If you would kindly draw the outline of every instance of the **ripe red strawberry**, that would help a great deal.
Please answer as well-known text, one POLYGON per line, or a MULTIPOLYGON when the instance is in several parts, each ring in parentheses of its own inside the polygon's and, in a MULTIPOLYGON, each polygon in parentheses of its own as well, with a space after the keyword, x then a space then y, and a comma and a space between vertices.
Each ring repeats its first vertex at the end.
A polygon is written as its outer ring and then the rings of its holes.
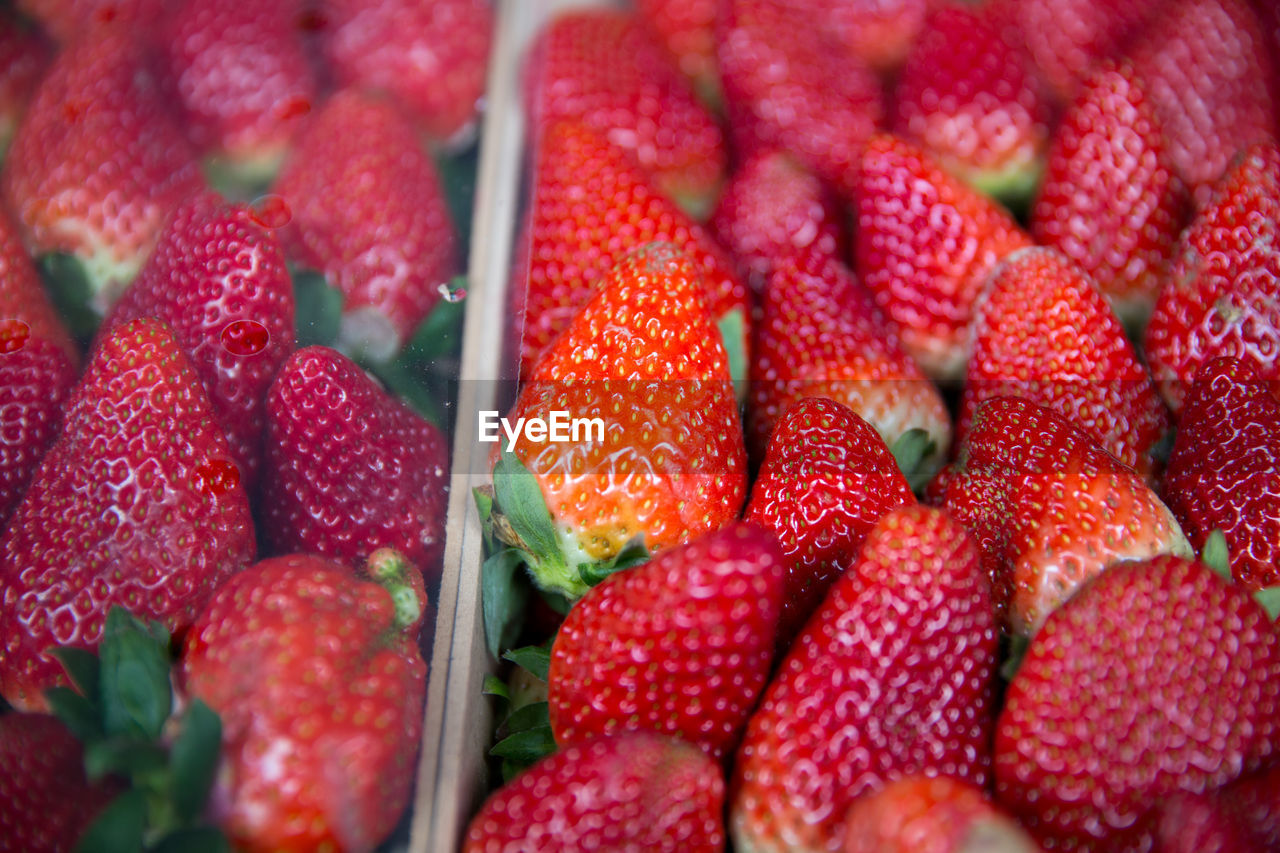
POLYGON ((136 274, 151 249, 165 217, 182 199, 202 186, 192 151, 171 119, 142 60, 142 44, 121 26, 104 26, 63 48, 37 89, 6 157, 3 184, 4 200, 17 219, 32 254, 71 253, 82 265, 88 283, 87 305, 101 316, 136 274))
POLYGON ((921 30, 932 4, 931 0, 809 0, 816 12, 823 16, 822 21, 839 39, 841 44, 864 62, 882 74, 895 72, 906 59, 921 30))
POLYGON ((351 89, 334 94, 304 127, 291 155, 287 158, 273 191, 283 197, 293 217, 282 233, 290 259, 321 272, 344 297, 339 349, 380 362, 393 357, 442 296, 442 289, 456 270, 456 238, 435 166, 420 145, 413 124, 392 103, 351 89))
POLYGON ((726 355, 704 299, 694 261, 671 243, 652 243, 632 252, 614 269, 603 289, 577 313, 568 327, 539 360, 506 420, 515 426, 521 418, 550 420, 553 412, 567 412, 569 418, 601 423, 566 442, 526 434, 513 448, 514 459, 499 460, 499 449, 508 447, 507 437, 495 436, 495 513, 507 521, 507 543, 522 549, 538 584, 577 598, 586 591, 583 568, 614 559, 631 540, 641 536, 650 551, 666 549, 736 520, 746 494, 745 448, 726 355))
POLYGON ((324 52, 339 85, 387 91, 438 140, 465 139, 474 131, 478 105, 484 93, 494 18, 491 2, 483 0, 322 0, 320 7, 325 25, 321 31, 324 52))
POLYGON ((830 257, 843 257, 843 217, 835 197, 819 179, 782 150, 761 150, 744 161, 733 173, 709 221, 710 230, 735 258, 741 278, 756 292, 761 291, 775 264, 789 254, 808 248, 830 257))
POLYGON ((656 853, 715 853, 724 849, 725 839, 723 820, 724 782, 719 766, 701 750, 678 740, 648 732, 632 732, 569 746, 543 760, 489 797, 470 823, 462 853, 593 853, 597 851, 652 851, 656 853))
POLYGON ((85 777, 82 745, 61 721, 51 715, 11 713, 0 716, 0 850, 4 853, 60 853, 73 849, 81 834, 116 793, 117 786, 109 779, 90 784, 85 777))
POLYGON ((1150 377, 1124 333, 1124 329, 1093 282, 1054 248, 1036 247, 1016 251, 996 268, 977 307, 958 430, 963 437, 975 409, 984 400, 999 396, 1022 396, 1057 411, 1093 437, 1103 448, 1146 477, 1153 471, 1153 454, 1170 427, 1169 418, 1150 377))
POLYGON ((1163 798, 1160 806, 1157 827, 1153 834, 1158 840, 1158 849, 1163 853, 1263 853, 1266 849, 1223 803, 1223 793, 1233 787, 1229 785, 1223 788, 1196 793, 1180 792, 1163 798))
POLYGON ((548 682, 550 720, 556 743, 566 744, 627 730, 652 730, 697 744, 719 761, 733 751, 770 673, 784 588, 785 557, 772 533, 739 523, 655 555, 649 562, 609 576, 574 605, 557 633, 552 648, 548 682))
POLYGON ((44 74, 52 58, 52 49, 40 30, 17 17, 9 8, 0 10, 0 158, 4 154, 25 111, 33 91, 44 74))
POLYGON ((1240 584, 1254 589, 1280 584, 1280 399, 1247 360, 1223 358, 1208 363, 1193 385, 1181 418, 1164 480, 1164 496, 1194 547, 1201 552, 1210 533, 1220 529, 1225 536, 1232 574, 1240 584))
POLYGON ((644 22, 659 38, 676 59, 679 69, 693 84, 695 89, 705 102, 717 105, 722 99, 719 70, 715 50, 715 24, 718 0, 637 0, 635 7, 644 22))
POLYGON ((55 39, 64 44, 74 40, 87 31, 104 26, 120 25, 137 29, 141 31, 150 27, 159 17, 167 0, 17 0, 17 7, 40 23, 55 39))
POLYGON ((140 317, 155 316, 170 325, 180 347, 189 358, 211 402, 214 416, 226 433, 232 457, 248 492, 257 483, 261 465, 266 390, 295 343, 293 290, 278 239, 249 207, 228 205, 209 192, 192 197, 179 208, 166 224, 156 247, 137 278, 104 321, 98 335, 101 341, 120 325, 140 317))
POLYGON ((1186 203, 1185 190, 1175 171, 1164 136, 1145 89, 1128 64, 1105 63, 1083 81, 1079 93, 1058 124, 1048 156, 1048 167, 1031 216, 1032 233, 1040 244, 1054 246, 1089 274, 1124 323, 1138 329, 1144 327, 1162 283, 1182 226, 1186 203))
POLYGON ((903 346, 930 377, 957 378, 963 375, 973 305, 988 276, 999 260, 1014 250, 1031 245, 1031 241, 1002 207, 948 173, 932 158, 916 146, 888 135, 878 135, 869 142, 862 156, 856 199, 856 239, 853 251, 860 280, 875 294, 877 303, 900 330, 903 346))
POLYGON ((184 117, 184 126, 194 146, 209 159, 214 170, 246 184, 264 183, 274 176, 301 121, 317 101, 317 84, 298 29, 301 3, 296 0, 181 0, 167 9, 158 36, 164 64, 184 117))
POLYGON ((1247 0, 1173 0, 1151 23, 1132 50, 1134 65, 1144 80, 1169 143, 1172 159, 1191 191, 1197 208, 1203 207, 1212 197, 1213 186, 1238 152, 1250 144, 1275 138, 1278 114, 1268 84, 1270 68, 1265 35, 1247 0))
POLYGON ((693 260, 707 297, 713 321, 726 324, 726 342, 731 351, 744 352, 747 320, 747 288, 735 273, 731 259, 708 234, 653 188, 641 170, 616 146, 581 123, 557 122, 546 127, 540 137, 531 208, 525 223, 521 251, 527 253, 524 263, 516 263, 510 290, 516 302, 509 315, 515 327, 510 339, 521 346, 521 376, 529 376, 537 359, 602 284, 612 267, 627 253, 651 241, 669 241, 679 246, 693 260))
POLYGON ((66 681, 61 666, 45 651, 55 645, 96 649, 108 608, 118 603, 143 618, 161 620, 170 631, 183 632, 219 585, 253 558, 254 540, 248 500, 237 478, 225 437, 192 368, 166 325, 151 318, 123 325, 100 344, 65 407, 61 432, 46 454, 0 542, 0 692, 19 709, 40 709, 44 704, 42 688, 66 681))
POLYGON ((838 402, 815 396, 793 404, 783 415, 773 433, 743 518, 775 532, 787 561, 786 584, 777 634, 779 649, 785 649, 823 599, 832 583, 853 564, 871 527, 887 512, 916 501, 886 444, 870 424, 838 402))
POLYGON ((1236 161, 1217 186, 1213 202, 1198 214, 1180 240, 1166 286, 1161 291, 1145 335, 1145 353, 1161 392, 1175 413, 1179 411, 1186 392, 1205 363, 1217 357, 1241 357, 1253 360, 1264 379, 1280 379, 1276 355, 1280 350, 1280 207, 1280 146, 1273 143, 1248 148, 1236 161))
POLYGON ((275 553, 313 552, 356 566, 378 548, 397 549, 433 582, 438 577, 443 551, 445 513, 449 483, 449 450, 444 434, 390 394, 350 360, 330 348, 315 346, 296 351, 284 364, 267 393, 262 511, 266 538, 275 553))
POLYGON ((1143 559, 1161 554, 1193 555, 1174 517, 1140 475, 1104 451, 1089 435, 1059 414, 1020 397, 996 397, 978 407, 955 464, 931 490, 945 509, 969 528, 982 547, 984 563, 995 580, 996 600, 1011 634, 1033 635, 1048 615, 1088 579, 1119 561, 1143 559))
POLYGON ((1246 589, 1225 582, 1202 564, 1169 556, 1111 566, 1054 613, 1034 638, 1007 692, 995 740, 996 795, 1047 845, 1059 849, 1150 850, 1155 808, 1173 792, 1202 790, 1226 783, 1275 759, 1280 747, 1280 634, 1246 589))
POLYGON ((748 727, 734 770, 731 788, 730 829, 736 849, 758 851, 838 851, 844 842, 849 805, 897 778, 910 774, 949 775, 983 787, 990 778, 990 740, 994 724, 993 690, 996 653, 996 627, 989 582, 981 568, 978 548, 960 525, 936 510, 907 506, 884 515, 868 535, 860 558, 837 582, 792 647, 748 727))
POLYGON ((4 437, 0 444, 0 526, 7 520, 25 490, 43 453, 56 434, 63 401, 77 379, 79 354, 43 288, 37 274, 6 215, 0 214, 0 432, 4 437))
POLYGON ((985 193, 1013 202, 1021 202, 1033 193, 1040 180, 1049 142, 1052 111, 1048 95, 1021 46, 1006 40, 993 8, 956 5, 939 7, 927 19, 897 81, 892 128, 899 135, 917 143, 949 171, 985 193))
POLYGON ((898 448, 900 442, 917 440, 929 446, 913 460, 902 459, 908 479, 927 480, 943 463, 952 438, 950 418, 940 392, 905 352, 854 277, 839 262, 811 251, 782 260, 775 268, 762 299, 761 314, 752 351, 749 397, 749 446, 755 458, 761 458, 775 424, 788 407, 805 397, 828 397, 843 404, 874 427, 890 448, 898 448))
POLYGON ((725 174, 726 156, 722 132, 707 108, 701 103, 665 48, 633 12, 604 8, 565 11, 548 25, 526 59, 526 100, 531 126, 562 120, 580 121, 616 145, 627 150, 649 177, 656 189, 699 219, 709 211, 725 174))
POLYGON ((241 851, 373 850, 392 830, 408 802, 416 769, 427 671, 418 648, 417 635, 426 601, 418 571, 392 551, 372 556, 364 579, 348 568, 314 555, 293 555, 263 560, 224 583, 187 635, 182 651, 181 676, 187 695, 203 699, 222 719, 223 764, 211 795, 213 817, 241 851))
POLYGON ((1012 818, 990 802, 983 790, 949 776, 913 775, 890 783, 880 791, 855 801, 846 818, 847 833, 844 840, 843 853, 1013 853, 1039 853, 1040 848, 1012 818))
POLYGON ((884 115, 879 82, 874 73, 827 28, 815 25, 814 10, 801 0, 723 0, 718 18, 716 36, 732 142, 743 156, 763 147, 784 149, 845 196, 852 194, 860 151, 884 115))

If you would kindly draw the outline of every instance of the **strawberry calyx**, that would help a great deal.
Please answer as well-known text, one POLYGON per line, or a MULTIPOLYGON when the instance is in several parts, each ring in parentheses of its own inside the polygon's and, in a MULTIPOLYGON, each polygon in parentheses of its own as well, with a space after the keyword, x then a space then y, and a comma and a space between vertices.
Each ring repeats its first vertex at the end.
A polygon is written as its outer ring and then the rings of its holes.
MULTIPOLYGON (((1209 534, 1201 551, 1200 561, 1229 583, 1237 583, 1230 566, 1230 555, 1224 532, 1218 528, 1209 534)), ((1265 610, 1272 621, 1280 620, 1280 584, 1256 590, 1253 595, 1256 602, 1265 610)))
POLYGON ((894 443, 890 450, 900 470, 913 491, 918 493, 932 477, 936 466, 933 462, 938 450, 937 444, 924 428, 912 428, 902 433, 894 443))
POLYGON ((87 827, 75 850, 111 853, 118 851, 230 851, 229 843, 219 829, 203 819, 219 761, 222 727, 219 716, 197 697, 176 709, 170 678, 171 665, 170 636, 160 621, 143 622, 119 606, 110 609, 98 653, 70 647, 50 650, 62 664, 74 687, 50 687, 45 694, 53 713, 83 742, 86 778, 92 782, 112 775, 128 785, 87 827))
POLYGON ((390 548, 379 548, 369 555, 364 566, 365 574, 389 592, 394 605, 395 617, 392 630, 398 634, 418 622, 423 616, 425 603, 418 587, 411 582, 415 570, 411 563, 397 550, 390 548))
POLYGON ((83 260, 74 254, 66 252, 51 252, 38 257, 37 266, 46 290, 71 334, 79 340, 86 341, 92 338, 103 316, 93 308, 98 297, 83 260))
POLYGON ((542 644, 512 649, 503 654, 503 659, 515 665, 506 683, 494 675, 486 679, 483 692, 496 698, 500 704, 496 741, 489 754, 500 759, 504 781, 509 781, 522 771, 557 749, 549 717, 548 680, 552 640, 542 644))

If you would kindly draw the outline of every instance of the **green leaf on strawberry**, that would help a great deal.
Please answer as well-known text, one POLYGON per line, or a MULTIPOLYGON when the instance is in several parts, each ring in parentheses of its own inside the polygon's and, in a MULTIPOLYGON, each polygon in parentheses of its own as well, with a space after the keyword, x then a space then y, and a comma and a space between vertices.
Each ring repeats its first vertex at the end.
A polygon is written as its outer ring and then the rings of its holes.
POLYGON ((169 771, 174 783, 174 807, 179 818, 184 821, 191 821, 198 817, 208 798, 217 766, 222 734, 221 719, 202 699, 194 698, 186 711, 183 728, 173 743, 169 755, 169 771))
POLYGON ((155 631, 122 608, 114 607, 108 613, 104 637, 100 648, 101 674, 100 693, 102 703, 104 730, 107 735, 130 735, 153 739, 158 737, 172 707, 172 695, 169 678, 168 634, 161 625, 159 631, 164 637, 163 643, 157 642, 159 638, 155 631))
POLYGON ((141 791, 131 790, 120 795, 98 816, 81 837, 74 853, 129 853, 142 849, 145 827, 146 801, 141 791))
POLYGON ((101 318, 91 307, 93 296, 93 289, 81 259, 72 254, 63 252, 52 252, 39 257, 38 268, 47 290, 59 313, 73 336, 81 340, 88 340, 93 337, 101 318))
POLYGON ((543 681, 547 680, 550 664, 550 642, 540 646, 529 646, 509 650, 503 654, 503 658, 525 669, 543 681))
POLYGON ((482 606, 486 640, 489 651, 495 658, 500 656, 502 649, 510 646, 519 630, 521 617, 528 599, 528 589, 519 576, 519 569, 524 563, 522 554, 517 550, 509 548, 498 551, 485 560, 481 570, 482 606))

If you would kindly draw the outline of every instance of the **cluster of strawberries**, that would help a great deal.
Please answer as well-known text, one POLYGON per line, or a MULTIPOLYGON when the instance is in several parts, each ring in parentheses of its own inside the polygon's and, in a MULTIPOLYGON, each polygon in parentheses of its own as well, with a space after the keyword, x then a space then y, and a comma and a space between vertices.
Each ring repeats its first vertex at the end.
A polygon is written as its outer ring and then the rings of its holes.
POLYGON ((38 851, 93 850, 209 849, 370 851, 392 833, 408 805, 422 723, 426 673, 419 636, 442 557, 450 458, 444 432, 370 375, 402 380, 426 358, 413 337, 449 305, 461 239, 437 162, 465 164, 485 80, 493 12, 486 0, 323 0, 28 0, 0 10, 0 122, 4 146, 0 228, 0 710, 0 851, 38 851))
POLYGON ((638 0, 634 10, 570 11, 550 21, 526 60, 532 174, 509 315, 523 381, 509 420, 567 412, 605 422, 603 442, 524 441, 494 452, 492 485, 475 494, 492 553, 482 572, 488 646, 522 667, 487 688, 504 711, 493 751, 507 778, 470 821, 466 853, 623 850, 715 851, 1268 850, 1280 848, 1280 517, 1280 19, 1277 4, 1230 0, 997 0, 979 4, 922 0, 638 0))

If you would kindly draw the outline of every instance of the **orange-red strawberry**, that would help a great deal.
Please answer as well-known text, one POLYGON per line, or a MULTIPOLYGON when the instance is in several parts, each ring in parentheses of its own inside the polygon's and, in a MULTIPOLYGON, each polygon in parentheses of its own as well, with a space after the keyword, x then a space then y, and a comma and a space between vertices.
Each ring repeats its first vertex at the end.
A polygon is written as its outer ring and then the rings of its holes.
POLYGON ((1196 792, 1219 786, 1274 761, 1280 750, 1280 633, 1245 588, 1224 581, 1201 563, 1169 556, 1116 565, 1101 574, 1051 615, 1034 639, 1007 692, 995 739, 996 792, 1000 801, 1018 815, 1035 835, 1054 849, 1151 850, 1156 810, 1166 798, 1178 791, 1196 792))
POLYGON ((1125 324, 1143 328, 1161 287, 1183 223, 1186 195, 1182 182, 1177 178, 1164 136, 1145 89, 1130 65, 1106 63, 1088 76, 1056 128, 1049 154, 1047 170, 1031 215, 1031 231, 1039 243, 1055 247, 1090 275, 1125 324))
POLYGON ((785 149, 844 195, 852 194, 861 148, 874 131, 884 112, 879 81, 870 68, 847 48, 829 28, 815 25, 815 10, 804 0, 723 0, 717 22, 717 54, 720 61, 732 142, 741 155, 763 147, 785 149))
POLYGON ((272 190, 284 199, 292 218, 281 233, 291 260, 322 273, 343 296, 342 322, 337 348, 374 361, 386 361, 396 354, 435 305, 456 268, 456 238, 436 168, 420 144, 413 122, 390 101, 349 88, 332 96, 305 125, 272 190))
POLYGON ((193 196, 178 209, 164 227, 158 243, 137 278, 106 317, 97 335, 101 341, 115 328, 139 317, 157 317, 170 325, 180 346, 190 359, 212 405, 214 414, 226 433, 232 456, 247 490, 252 491, 260 473, 267 388, 295 344, 293 291, 278 239, 253 210, 242 205, 230 206, 211 193, 193 196))
POLYGON ((418 571, 393 552, 382 551, 371 557, 363 577, 342 565, 314 555, 293 555, 262 560, 224 583, 196 621, 183 643, 180 673, 186 695, 204 700, 222 719, 223 758, 211 797, 211 817, 226 831, 239 851, 372 850, 390 834, 408 802, 416 769, 427 671, 416 641, 426 600, 418 571))
POLYGON ((909 774, 950 775, 983 787, 990 780, 997 632, 989 582, 982 569, 977 546, 960 525, 935 509, 908 507, 889 512, 870 530, 858 561, 833 585, 826 599, 794 643, 749 724, 732 775, 729 827, 736 849, 773 853, 840 850, 846 833, 845 817, 853 801, 909 774))
POLYGON ((82 265, 88 292, 70 296, 78 305, 103 315, 140 269, 166 217, 180 201, 202 185, 192 150, 171 118, 144 61, 143 43, 120 25, 100 27, 63 48, 36 91, 5 159, 3 198, 23 229, 24 241, 32 254, 69 253, 82 265))
POLYGON ((708 103, 718 103, 722 97, 718 64, 715 52, 715 22, 719 0, 637 0, 635 6, 642 19, 657 35, 675 57, 681 72, 693 82, 696 91, 708 103))
POLYGON ((0 542, 0 690, 14 707, 36 710, 44 705, 41 689, 66 680, 61 667, 46 651, 52 646, 98 647, 108 609, 116 603, 179 634, 184 631, 221 583, 252 560, 255 545, 248 500, 238 478, 223 431, 192 367, 165 323, 148 317, 119 327, 99 346, 65 407, 61 431, 42 461, 0 542))
POLYGON ((1172 0, 1151 22, 1132 50, 1132 60, 1139 75, 1143 78, 1170 147, 1170 153, 1198 208, 1210 202, 1214 184, 1239 151, 1249 145, 1275 138, 1278 112, 1269 87, 1270 60, 1264 31, 1247 0, 1172 0))
POLYGON ((859 278, 875 295, 878 304, 899 329, 904 348, 931 377, 957 378, 963 375, 974 303, 987 277, 1000 260, 1014 250, 1031 245, 1031 240, 1001 206, 949 173, 918 147, 889 135, 878 135, 869 142, 862 157, 855 201, 856 237, 853 253, 859 278))
POLYGON ((992 803, 981 788, 949 776, 912 775, 892 782, 878 792, 865 796, 854 802, 846 818, 847 830, 841 853, 1039 853, 1040 848, 1012 818, 992 803))
POLYGON ((0 444, 0 525, 5 522, 23 494, 38 463, 56 433, 64 400, 76 380, 80 358, 78 351, 49 300, 8 216, 0 213, 0 430, 4 437, 0 444))
POLYGON ((378 548, 396 548, 431 581, 437 580, 443 551, 444 522, 449 480, 448 446, 443 433, 377 384, 351 360, 328 347, 314 346, 297 351, 283 364, 266 394, 262 510, 266 540, 276 553, 311 552, 357 566, 378 548))
POLYGON ((489 0, 324 0, 319 4, 324 23, 321 33, 323 50, 340 85, 389 91, 437 140, 458 140, 470 137, 474 129, 479 103, 484 93, 493 26, 494 13, 489 0))
POLYGON ((777 632, 779 649, 785 649, 825 596, 831 584, 853 564, 871 527, 888 511, 916 502, 910 488, 884 441, 870 424, 835 400, 812 396, 787 408, 774 431, 745 511, 745 519, 775 532, 787 562, 785 593, 777 632))
POLYGON ((263 183, 274 176, 302 119, 318 100, 317 84, 297 25, 302 9, 298 0, 180 0, 168 6, 157 36, 169 84, 179 103, 188 137, 216 171, 245 184, 263 183))
POLYGON ((736 524, 659 553, 648 562, 608 576, 573 606, 554 638, 547 684, 551 727, 558 745, 627 730, 650 730, 677 737, 698 745, 719 761, 732 753, 770 673, 784 588, 785 559, 774 535, 751 525, 736 524))
POLYGON ((756 293, 762 290, 775 264, 790 254, 809 248, 829 257, 842 257, 844 251, 843 216, 835 197, 821 181, 783 150, 760 150, 740 164, 731 177, 708 223, 714 235, 733 255, 742 278, 756 293))
POLYGON ((0 158, 7 149, 34 90, 52 58, 52 49, 39 29, 18 18, 9 8, 0 10, 0 158))
POLYGON ((539 360, 505 422, 520 438, 499 434, 499 423, 491 423, 495 468, 495 513, 504 521, 495 529, 510 544, 522 549, 537 583, 577 598, 586 591, 591 566, 614 559, 629 542, 641 536, 649 550, 660 551, 735 520, 746 494, 745 449, 725 351, 705 301, 695 261, 671 243, 652 243, 637 250, 619 262, 602 290, 576 314, 567 328, 539 360), (561 440, 552 440, 555 412, 563 413, 561 440), (543 426, 525 433, 524 423, 541 422, 543 426), (584 429, 573 435, 568 427, 574 420, 584 429), (512 456, 500 458, 501 450, 510 448, 512 456))
POLYGON ((909 54, 896 85, 892 130, 932 154, 946 168, 983 192, 1011 202, 1021 202, 1031 195, 1040 181, 1049 140, 1052 111, 1048 95, 1021 46, 1010 42, 1002 33, 999 19, 991 6, 968 7, 958 4, 939 8, 930 15, 909 54))
POLYGON ((1054 248, 1035 247, 1016 251, 996 268, 977 307, 958 430, 963 437, 975 409, 984 400, 999 396, 1023 396, 1061 413, 1122 462, 1146 476, 1152 472, 1154 452, 1170 428, 1169 417, 1150 377, 1124 333, 1122 325, 1092 281, 1054 248))
POLYGON ((1199 552, 1214 529, 1223 531, 1233 577, 1245 587, 1259 588, 1280 584, 1280 403, 1274 382, 1264 382, 1249 361, 1219 358, 1206 365, 1195 382, 1186 401, 1164 479, 1164 496, 1191 542, 1199 552))
POLYGON ((908 479, 926 481, 943 463, 951 442, 951 420, 940 392, 906 353, 853 276, 837 261, 812 250, 780 261, 771 276, 762 299, 761 315, 752 349, 749 392, 749 446, 755 458, 761 458, 775 424, 788 407, 805 397, 828 397, 841 403, 873 426, 896 453, 901 441, 918 443, 924 449, 911 460, 901 459, 908 479))
POLYGON ((693 745, 650 732, 631 732, 568 746, 548 757, 490 796, 469 824, 462 853, 597 853, 601 851, 651 851, 655 853, 717 853, 724 850, 724 778, 715 761, 693 745))
POLYGON ((955 464, 931 490, 935 499, 969 528, 982 547, 984 563, 995 580, 996 600, 1011 634, 1033 635, 1049 614, 1087 580, 1115 563, 1163 554, 1193 555, 1174 517, 1141 476, 1104 451, 1088 434, 1057 413, 1024 398, 996 397, 978 407, 955 464))
POLYGON ((510 289, 515 302, 509 315, 514 326, 511 342, 520 344, 521 376, 529 377, 535 361, 604 282, 609 271, 627 253, 651 241, 668 241, 679 246, 693 261, 715 323, 724 323, 726 343, 732 353, 745 351, 748 289, 736 274, 732 260, 710 235, 653 188, 645 174, 622 150, 580 122, 555 122, 544 128, 539 139, 532 200, 521 243, 525 261, 515 265, 510 289))
POLYGON ((675 64, 674 59, 634 12, 604 8, 565 11, 548 25, 526 59, 526 106, 534 127, 559 120, 579 121, 628 151, 660 192, 699 218, 710 210, 725 173, 726 155, 721 129, 675 64))
POLYGON ((1202 367, 1216 357, 1240 357, 1252 360, 1264 379, 1280 380, 1280 236, 1280 146, 1270 143, 1247 148, 1218 183, 1212 203, 1199 213, 1182 236, 1166 285, 1161 291, 1145 334, 1145 354, 1163 396, 1176 413, 1181 409, 1183 398, 1202 367))

